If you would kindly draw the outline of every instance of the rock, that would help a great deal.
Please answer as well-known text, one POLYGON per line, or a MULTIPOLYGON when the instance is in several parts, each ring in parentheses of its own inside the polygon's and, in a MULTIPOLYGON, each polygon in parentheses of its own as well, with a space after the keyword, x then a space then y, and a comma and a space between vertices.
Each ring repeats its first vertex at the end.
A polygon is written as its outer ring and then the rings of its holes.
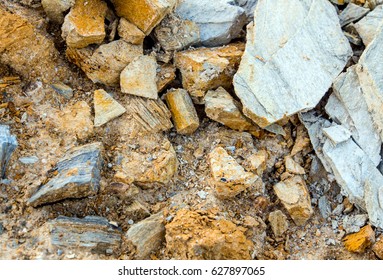
POLYGON ((94 126, 98 127, 123 114, 126 112, 126 109, 114 99, 105 91, 103 89, 99 89, 94 92, 94 109, 95 113, 94 126))
POLYGON ((159 135, 154 134, 145 136, 140 143, 140 149, 132 149, 124 145, 120 149, 124 148, 118 156, 116 162, 120 161, 121 163, 116 166, 116 172, 115 179, 126 184, 135 183, 142 186, 150 187, 150 184, 156 183, 167 184, 177 172, 177 166, 178 164, 176 154, 171 143, 170 143, 166 137, 159 135))
POLYGON ((331 205, 329 201, 326 196, 321 196, 319 200, 318 201, 318 206, 321 216, 325 219, 326 219, 330 216, 331 212, 331 205))
POLYGON ((46 184, 41 186, 31 197, 28 201, 29 205, 36 207, 43 204, 56 202, 68 198, 80 198, 96 194, 99 188, 101 176, 102 154, 103 145, 99 142, 92 143, 73 148, 67 152, 63 158, 58 162, 54 168, 53 176, 46 184))
POLYGON ((8 87, 8 86, 17 84, 21 83, 20 77, 16 76, 10 76, 8 77, 4 77, 0 78, 0 89, 2 89, 8 87))
POLYGON ((363 227, 366 223, 368 219, 368 215, 364 214, 358 214, 360 215, 349 216, 345 216, 345 217, 343 220, 343 227, 346 233, 352 233, 359 232, 361 227, 363 227))
POLYGON ((189 92, 195 103, 202 103, 205 93, 209 90, 213 90, 221 86, 229 91, 232 86, 232 79, 234 74, 237 70, 239 64, 243 53, 244 47, 244 43, 235 43, 223 47, 215 48, 202 48, 175 53, 175 66, 180 70, 182 77, 182 82, 183 88, 189 92))
POLYGON ((39 158, 35 156, 32 156, 28 157, 20 157, 19 160, 21 162, 24 164, 32 164, 36 163, 39 159, 39 158))
POLYGON ((312 150, 310 147, 310 140, 308 136, 307 130, 305 129, 304 125, 300 124, 297 128, 297 134, 294 145, 291 151, 290 155, 293 156, 301 152, 307 153, 311 151, 312 150))
POLYGON ((183 134, 192 134, 199 126, 199 119, 196 111, 192 101, 187 91, 183 89, 171 89, 166 93, 165 98, 167 104, 171 112, 173 121, 178 133, 183 134))
POLYGON ((106 3, 101 0, 76 0, 75 4, 68 14, 65 17, 62 27, 62 37, 70 48, 83 48, 91 44, 101 44, 106 35, 104 24, 104 19, 106 15, 107 7, 106 3))
POLYGON ((353 26, 355 25, 351 24, 350 24, 345 27, 345 31, 343 32, 346 37, 350 43, 351 43, 357 46, 361 46, 363 45, 362 40, 356 31, 356 30, 353 26), (347 31, 348 30, 350 31, 347 31))
POLYGON ((107 219, 97 216, 87 216, 81 219, 80 218, 60 216, 59 217, 47 223, 50 233, 50 245, 57 249, 57 248, 66 249, 80 249, 80 250, 98 254, 107 254, 107 252, 117 255, 120 249, 121 243, 121 233, 110 225, 107 219))
POLYGON ((128 93, 134 95, 154 99, 158 98, 157 86, 156 82, 157 64, 155 58, 152 56, 143 55, 136 58, 128 65, 125 68, 121 73, 120 78, 121 91, 124 93, 128 93))
POLYGON ((341 125, 335 125, 325 128, 322 129, 324 135, 335 145, 339 144, 348 140, 351 136, 351 132, 343 126, 341 125))
POLYGON ((261 176, 265 170, 267 166, 266 163, 267 165, 268 154, 266 150, 261 150, 247 157, 244 163, 245 168, 249 171, 251 171, 255 173, 259 176, 261 176))
POLYGON ((230 221, 216 217, 206 211, 199 211, 197 212, 184 209, 180 209, 177 213, 173 220, 165 226, 166 230, 166 248, 172 259, 188 260, 250 260, 253 247, 253 243, 247 239, 244 233, 247 229, 239 227, 230 221))
POLYGON ((95 83, 101 83, 110 86, 117 86, 120 82, 120 74, 131 61, 142 54, 143 50, 141 45, 133 45, 128 43, 123 40, 117 40, 110 43, 101 45, 101 46, 95 49, 90 47, 81 49, 67 48, 66 53, 68 59, 82 69, 86 73, 87 77, 95 83))
POLYGON ((127 42, 131 44, 140 45, 142 45, 145 37, 145 34, 136 26, 125 19, 121 17, 119 22, 118 29, 118 35, 127 42))
POLYGON ((128 218, 129 216, 133 222, 134 221, 135 221, 147 218, 149 215, 150 217, 150 213, 144 202, 141 201, 141 200, 134 197, 134 199, 130 205, 124 207, 124 212, 128 218))
POLYGON ((282 182, 277 183, 274 187, 274 191, 286 209, 296 225, 300 226, 304 225, 311 216, 313 214, 313 210, 311 206, 311 202, 308 190, 304 181, 301 176, 295 176, 289 178, 282 182))
POLYGON ((359 35, 362 39, 365 46, 368 46, 371 42, 377 35, 379 30, 379 26, 381 26, 383 19, 383 5, 378 5, 375 9, 365 16, 365 17, 355 24, 355 27, 359 35))
POLYGON ((164 90, 167 86, 175 80, 176 76, 175 71, 176 73, 176 68, 171 64, 164 64, 160 65, 157 65, 157 91, 160 92, 164 90))
POLYGON ((214 188, 217 198, 226 199, 232 198, 249 187, 256 187, 255 194, 262 194, 263 192, 262 180, 256 175, 250 172, 246 172, 242 166, 237 163, 235 159, 228 154, 222 147, 217 147, 210 152, 208 158, 212 178, 211 183, 214 188))
POLYGON ((64 67, 64 62, 59 59, 59 54, 54 45, 53 40, 49 39, 23 17, 6 11, 0 7, 0 64, 8 65, 27 80, 41 79, 45 83, 50 83, 56 80, 64 80, 68 77, 70 72, 68 68, 64 67))
POLYGON ((57 23, 62 24, 64 20, 64 13, 74 6, 75 2, 75 0, 41 0, 41 4, 49 19, 57 23))
POLYGON ((151 32, 154 27, 158 25, 165 16, 173 9, 177 2, 176 0, 132 0, 128 1, 124 0, 112 0, 113 5, 114 4, 117 15, 124 18, 130 22, 135 25, 143 32, 147 35, 151 32))
POLYGON ((229 127, 229 128, 240 131, 246 131, 257 130, 257 127, 247 118, 243 115, 240 109, 240 103, 234 100, 234 99, 224 88, 220 87, 214 91, 212 90, 208 91, 204 99, 205 103, 205 111, 207 116, 211 119, 229 127))
POLYGON ((73 89, 70 87, 64 84, 59 82, 60 83, 55 83, 50 86, 59 94, 63 96, 68 100, 72 98, 73 96, 73 89))
POLYGON ((247 23, 248 23, 254 20, 254 11, 258 0, 235 0, 236 4, 245 10, 246 15, 247 19, 247 23))
POLYGON ((15 136, 11 135, 9 126, 4 125, 0 124, 0 179, 5 179, 6 172, 7 166, 8 164, 12 154, 17 147, 18 143, 15 136))
POLYGON ((247 28, 247 39, 246 48, 238 70, 234 77, 234 88, 244 107, 243 113, 263 128, 293 114, 315 107, 330 87, 333 81, 343 69, 352 54, 351 48, 339 25, 339 19, 333 6, 326 0, 311 0, 304 2, 296 0, 292 1, 277 0, 272 2, 268 1, 260 1, 256 6, 254 17, 254 23, 250 23, 247 28), (287 27, 280 29, 281 24, 287 27), (277 18, 277 22, 272 21, 277 18))
POLYGON ((287 156, 286 158, 285 156, 285 164, 286 172, 292 173, 293 174, 304 175, 305 173, 305 172, 304 168, 299 165, 298 163, 293 160, 291 156, 287 156))
POLYGON ((218 46, 228 44, 233 39, 238 37, 246 21, 245 11, 241 7, 235 6, 231 0, 218 0, 214 1, 204 0, 195 1, 191 0, 180 0, 174 12, 176 16, 183 20, 188 20, 194 22, 199 28, 199 43, 205 46, 218 46))
POLYGON ((352 3, 349 3, 344 10, 340 13, 339 18, 341 26, 342 27, 350 23, 357 21, 369 13, 370 10, 366 8, 361 7, 352 3))
POLYGON ((163 49, 166 51, 172 51, 181 50, 186 48, 192 45, 198 44, 200 37, 199 29, 198 24, 194 22, 189 20, 183 20, 172 14, 164 18, 164 20, 155 28, 155 36, 163 49))
POLYGON ((289 226, 286 215, 281 211, 279 210, 277 210, 270 213, 268 219, 270 223, 271 227, 272 230, 275 236, 276 237, 280 237, 287 231, 289 226))
POLYGON ((359 232, 351 234, 347 236, 343 239, 345 248, 349 251, 355 253, 364 253, 366 249, 372 245, 375 241, 375 234, 371 226, 369 225, 365 225, 359 232))
POLYGON ((343 5, 350 2, 348 1, 350 0, 330 0, 331 2, 337 5, 343 5))
POLYGON ((372 249, 375 254, 378 258, 382 260, 383 258, 383 237, 381 234, 377 241, 373 246, 372 249))
POLYGON ((149 217, 130 227, 126 235, 127 239, 131 241, 136 246, 136 250, 135 259, 141 260, 146 259, 150 259, 150 255, 158 250, 162 244, 165 239, 165 227, 162 222, 164 218, 162 212, 156 214, 149 217))

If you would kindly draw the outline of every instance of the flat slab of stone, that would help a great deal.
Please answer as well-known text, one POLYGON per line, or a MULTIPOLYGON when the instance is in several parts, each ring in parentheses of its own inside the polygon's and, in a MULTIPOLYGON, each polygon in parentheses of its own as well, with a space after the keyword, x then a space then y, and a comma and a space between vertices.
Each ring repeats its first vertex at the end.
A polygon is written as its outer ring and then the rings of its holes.
POLYGON ((343 11, 339 14, 340 23, 342 27, 350 23, 357 21, 370 12, 370 10, 368 9, 352 3, 349 3, 343 11))
POLYGON ((255 8, 254 23, 250 23, 247 28, 247 39, 246 48, 238 71, 234 77, 234 88, 244 107, 243 113, 263 128, 297 112, 308 110, 314 108, 330 87, 333 81, 343 69, 352 54, 351 48, 347 39, 342 32, 337 14, 333 6, 326 0, 287 1, 279 0, 275 1, 259 1, 255 8), (285 28, 280 28, 281 24, 285 28))
POLYGON ((129 43, 134 44, 140 45, 144 42, 145 35, 139 28, 124 18, 120 18, 118 28, 118 35, 123 39, 129 43))
POLYGON ((379 28, 383 23, 383 5, 379 5, 362 19, 355 24, 355 27, 359 35, 362 39, 365 46, 369 45, 374 38, 375 38, 378 33, 379 28))
POLYGON ((41 186, 31 197, 28 201, 28 204, 34 207, 44 204, 56 202, 68 198, 80 198, 96 194, 98 191, 100 185, 102 158, 102 145, 100 142, 96 142, 71 149, 65 155, 56 165, 54 169, 53 176, 46 184, 41 186))
POLYGON ((18 145, 17 141, 15 136, 11 135, 9 126, 0 124, 0 180, 5 178, 6 170, 9 161, 12 154, 17 147, 18 145))
POLYGON ((126 112, 126 109, 104 90, 100 89, 94 92, 94 112, 95 110, 94 126, 98 127, 123 114, 126 112))

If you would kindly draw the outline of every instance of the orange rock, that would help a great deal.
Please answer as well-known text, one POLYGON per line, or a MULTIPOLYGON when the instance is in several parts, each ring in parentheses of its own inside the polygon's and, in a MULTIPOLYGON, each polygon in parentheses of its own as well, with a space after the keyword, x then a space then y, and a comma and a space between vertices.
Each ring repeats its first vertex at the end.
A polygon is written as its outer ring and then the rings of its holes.
POLYGON ((244 50, 244 43, 235 43, 223 47, 213 48, 202 48, 184 51, 176 53, 175 58, 175 66, 181 71, 183 88, 189 92, 195 103, 203 103, 203 98, 206 92, 206 91, 215 89, 221 86, 227 90, 229 90, 232 86, 232 80, 233 76, 237 70, 244 50))
POLYGON ((383 235, 380 235, 380 236, 377 242, 373 245, 372 249, 375 254, 378 258, 383 260, 383 235))
POLYGON ((351 252, 358 253, 362 253, 375 242, 375 234, 371 226, 369 225, 365 225, 359 232, 348 235, 343 239, 345 248, 349 251, 351 252))
POLYGON ((136 26, 125 19, 121 18, 119 22, 118 29, 118 35, 123 39, 129 43, 133 44, 140 45, 144 42, 145 34, 136 26))
POLYGON ((166 88, 175 78, 176 77, 175 72, 176 68, 171 64, 165 64, 161 65, 158 65, 157 70, 157 88, 158 92, 160 92, 166 88))

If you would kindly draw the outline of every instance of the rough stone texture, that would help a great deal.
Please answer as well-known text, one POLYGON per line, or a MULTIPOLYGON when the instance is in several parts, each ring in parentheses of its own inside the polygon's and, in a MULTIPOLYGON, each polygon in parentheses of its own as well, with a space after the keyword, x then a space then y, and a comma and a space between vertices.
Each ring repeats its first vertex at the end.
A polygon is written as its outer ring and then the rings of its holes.
POLYGON ((202 103, 206 91, 215 89, 221 86, 229 91, 232 86, 232 79, 234 74, 237 70, 239 64, 243 53, 244 47, 244 43, 235 43, 223 47, 215 48, 202 48, 175 53, 175 66, 181 71, 183 88, 187 90, 192 97, 194 102, 198 103, 202 103))
POLYGON ((331 206, 330 202, 327 198, 326 196, 321 196, 319 200, 318 201, 318 205, 319 211, 321 215, 324 219, 326 219, 330 216, 331 212, 331 206))
POLYGON ((163 224, 163 216, 162 211, 145 219, 134 225, 130 227, 126 235, 127 239, 131 241, 136 247, 136 252, 135 259, 143 260, 144 259, 150 259, 150 254, 155 252, 160 247, 162 243, 165 239, 165 227, 163 224))
POLYGON ((322 129, 324 135, 335 145, 339 144, 346 141, 351 137, 351 133, 348 129, 341 125, 335 125, 325 128, 322 129))
POLYGON ((352 233, 359 232, 361 227, 365 225, 368 219, 368 215, 363 214, 359 214, 359 215, 350 216, 346 216, 343 220, 343 227, 346 233, 352 233))
POLYGON ((64 84, 64 83, 59 82, 57 83, 51 84, 51 87, 59 94, 63 96, 68 100, 72 98, 73 96, 73 89, 70 87, 64 84))
POLYGON ((299 226, 304 225, 311 216, 313 214, 313 210, 311 206, 311 202, 309 193, 305 183, 301 176, 295 176, 289 178, 282 182, 277 183, 274 187, 274 191, 284 206, 295 223, 295 224, 299 226))
POLYGON ((287 231, 289 226, 286 215, 281 211, 279 210, 277 210, 270 213, 268 219, 270 223, 271 227, 272 230, 275 236, 276 237, 280 237, 287 231))
POLYGON ((238 194, 251 186, 253 186, 257 188, 255 192, 258 192, 258 194, 262 194, 263 192, 262 180, 258 176, 251 172, 246 172, 243 167, 236 162, 236 160, 227 153, 226 150, 221 147, 217 147, 209 153, 208 159, 212 178, 211 183, 215 190, 216 196, 222 199, 227 199, 232 198, 238 194))
POLYGON ((194 22, 189 20, 183 20, 174 15, 169 15, 156 27, 155 32, 155 36, 164 50, 169 51, 181 50, 198 43, 200 38, 199 29, 198 25, 194 22))
POLYGON ((97 142, 73 148, 67 152, 65 156, 58 162, 54 168, 53 177, 46 184, 41 186, 31 197, 28 201, 28 204, 34 207, 44 204, 59 201, 68 198, 80 198, 95 194, 98 192, 101 177, 102 153, 103 148, 101 142, 97 142))
POLYGON ((125 19, 121 17, 119 22, 118 29, 118 35, 123 39, 129 43, 137 45, 142 45, 145 37, 145 34, 136 26, 125 19))
POLYGON ((250 260, 253 243, 247 239, 244 233, 246 229, 238 226, 227 220, 220 218, 206 211, 202 211, 196 212, 184 209, 180 209, 177 213, 172 222, 166 225, 166 240, 168 253, 173 259, 192 260, 250 260))
POLYGON ((245 10, 246 15, 247 19, 247 22, 250 22, 254 20, 254 11, 258 0, 235 0, 236 4, 245 10))
POLYGON ((141 45, 133 45, 128 43, 123 40, 117 40, 108 44, 104 44, 95 49, 89 47, 81 49, 69 48, 66 50, 66 54, 69 60, 81 68, 86 73, 87 77, 95 83, 101 83, 110 86, 115 86, 119 85, 121 71, 135 58, 142 55, 143 50, 141 45))
POLYGON ((255 8, 254 23, 248 24, 246 49, 241 61, 240 67, 234 77, 234 88, 244 107, 244 113, 259 125, 265 127, 295 113, 312 108, 317 104, 330 87, 333 81, 343 69, 352 54, 351 48, 347 39, 343 34, 339 24, 339 19, 333 6, 326 0, 287 1, 279 0, 275 1, 259 1, 255 8), (287 28, 281 29, 281 24, 287 28))
POLYGON ((258 176, 262 176, 262 175, 268 165, 266 165, 268 157, 268 154, 266 150, 261 150, 247 157, 243 165, 249 171, 255 172, 258 176))
POLYGON ((383 260, 383 235, 380 235, 377 241, 373 246, 372 249, 375 254, 379 259, 383 260))
POLYGON ((91 44, 100 44, 104 40, 106 33, 105 34, 104 20, 107 9, 106 3, 101 0, 76 0, 75 4, 68 14, 65 16, 64 23, 62 26, 62 36, 70 48, 83 48, 91 44))
POLYGON ((154 99, 158 98, 156 73, 157 69, 157 64, 156 59, 152 56, 143 55, 136 58, 121 72, 120 78, 121 92, 139 96, 154 99))
POLYGON ((100 126, 117 117, 121 115, 126 112, 126 109, 114 99, 105 91, 103 89, 99 89, 94 92, 94 112, 95 110, 94 126, 100 126))
POLYGON ((75 4, 75 0, 41 0, 41 3, 43 8, 50 20, 60 24, 63 23, 64 19, 64 15, 62 14, 68 10, 75 4))
POLYGON ((193 0, 180 0, 174 12, 181 20, 189 20, 195 23, 199 27, 200 43, 201 44, 208 47, 223 45, 228 43, 239 35, 246 21, 246 17, 244 9, 234 5, 233 1, 227 0, 218 0, 214 1, 206 0, 201 0, 197 1, 193 0))
POLYGON ((153 183, 167 184, 172 178, 177 171, 177 157, 172 145, 165 136, 155 134, 151 135, 147 135, 140 143, 139 149, 134 149, 124 145, 121 149, 124 148, 117 156, 116 163, 121 162, 116 167, 116 172, 115 179, 121 182, 129 184, 134 183, 145 186, 148 186, 153 183))
POLYGON ((171 113, 173 121, 178 133, 183 134, 192 134, 199 126, 199 119, 196 111, 192 101, 187 91, 183 89, 171 89, 166 93, 165 98, 171 113))
POLYGON ((286 158, 285 156, 285 164, 286 172, 292 173, 293 174, 304 175, 305 173, 305 172, 304 168, 299 165, 298 163, 293 160, 291 156, 287 156, 286 158))
POLYGON ((169 84, 175 80, 176 76, 175 71, 176 73, 176 68, 171 64, 161 64, 163 65, 158 65, 157 70, 157 91, 160 92, 164 90, 169 84))
POLYGON ((3 125, 0 124, 0 180, 5 178, 6 170, 7 166, 12 154, 17 147, 18 145, 16 138, 13 134, 12 136, 10 132, 9 126, 3 125))
POLYGON ((339 17, 341 26, 343 27, 348 24, 356 21, 360 19, 366 15, 370 10, 366 8, 361 7, 352 3, 351 3, 346 6, 346 8, 340 13, 339 17))
POLYGON ((359 232, 351 234, 345 237, 343 241, 344 241, 344 245, 347 250, 351 252, 358 253, 362 253, 375 242, 375 234, 371 226, 369 225, 364 226, 359 232))
POLYGON ((378 5, 375 9, 365 16, 365 17, 355 24, 355 27, 359 35, 362 39, 365 46, 368 46, 378 33, 379 28, 383 23, 383 5, 378 5))
POLYGON ((128 1, 124 0, 111 0, 114 5, 118 16, 123 17, 138 27, 142 31, 147 35, 151 32, 154 27, 159 24, 162 19, 173 9, 177 2, 176 0, 132 0, 128 1))
POLYGON ((59 217, 47 223, 50 233, 50 245, 57 249, 57 248, 66 249, 79 249, 89 251, 93 253, 104 254, 110 253, 115 254, 120 250, 121 242, 121 233, 110 225, 107 219, 97 216, 87 216, 83 219, 72 217, 59 216, 59 217))
POLYGON ((333 85, 334 94, 331 95, 325 108, 327 113, 332 119, 346 128, 350 131, 355 142, 357 143, 376 165, 378 165, 380 161, 380 151, 382 143, 377 130, 375 129, 372 117, 369 111, 359 79, 356 71, 356 67, 354 66, 348 68, 347 73, 342 73, 335 81, 333 85))
POLYGON ((58 58, 58 51, 55 49, 53 41, 47 38, 42 34, 30 23, 24 18, 18 15, 9 13, 0 7, 0 62, 13 68, 18 73, 28 80, 40 79, 44 82, 49 83, 59 80, 62 81, 68 77, 68 70, 58 58))
POLYGON ((240 109, 242 105, 234 99, 224 88, 220 87, 217 90, 213 91, 212 90, 208 91, 204 99, 205 101, 205 111, 207 116, 211 119, 227 126, 232 129, 240 131, 244 131, 257 130, 257 127, 247 118, 243 115, 240 109))

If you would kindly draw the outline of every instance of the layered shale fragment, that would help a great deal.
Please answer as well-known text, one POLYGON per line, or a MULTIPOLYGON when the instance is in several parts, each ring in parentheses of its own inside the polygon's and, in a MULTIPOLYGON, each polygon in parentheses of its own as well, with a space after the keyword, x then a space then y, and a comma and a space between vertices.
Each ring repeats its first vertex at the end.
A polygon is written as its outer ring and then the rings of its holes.
POLYGON ((15 136, 11 135, 10 131, 8 126, 0 124, 0 180, 5 178, 6 169, 11 156, 18 144, 15 136))

